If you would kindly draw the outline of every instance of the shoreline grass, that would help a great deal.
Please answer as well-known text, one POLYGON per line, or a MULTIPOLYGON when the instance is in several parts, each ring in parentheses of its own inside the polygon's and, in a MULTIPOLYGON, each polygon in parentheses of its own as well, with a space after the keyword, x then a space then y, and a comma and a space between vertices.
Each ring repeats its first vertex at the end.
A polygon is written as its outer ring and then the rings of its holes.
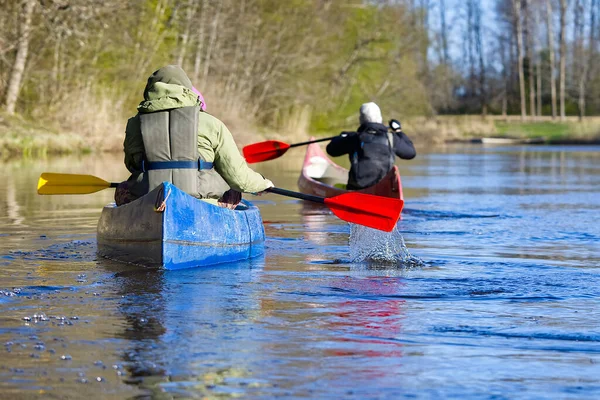
POLYGON ((18 157, 44 157, 50 154, 62 154, 91 153, 92 149, 83 136, 68 132, 61 132, 55 127, 49 126, 49 124, 39 124, 23 118, 19 116, 9 116, 5 114, 0 114, 0 159, 4 159, 18 157))
POLYGON ((499 135, 504 136, 511 136, 531 138, 538 137, 543 137, 549 142, 568 140, 596 140, 600 139, 600 118, 594 117, 580 121, 574 121, 557 122, 547 121, 515 122, 509 122, 497 121, 495 122, 499 135))
MULTIPOLYGON (((440 145, 448 142, 467 141, 484 137, 545 138, 547 144, 577 143, 575 144, 600 143, 600 117, 587 117, 581 122, 575 117, 570 117, 565 121, 553 121, 547 117, 533 121, 523 121, 518 117, 489 116, 485 117, 473 115, 446 115, 433 117, 407 117, 401 121, 405 131, 416 145, 440 145)), ((124 137, 124 119, 115 120, 115 114, 101 121, 74 132, 73 127, 83 128, 81 123, 62 125, 25 118, 0 112, 0 160, 18 157, 44 157, 48 155, 73 154, 82 154, 100 152, 122 152, 122 141, 124 137)), ((296 127, 285 134, 264 129, 254 129, 254 133, 247 131, 234 134, 240 146, 256 141, 269 139, 288 140, 304 139, 312 135, 308 132, 302 132, 296 127)), ((331 131, 317 136, 336 134, 331 131)))
POLYGON ((522 121, 520 117, 512 116, 508 117, 496 116, 459 115, 455 116, 444 115, 430 118, 420 117, 408 118, 402 122, 405 131, 415 143, 431 143, 438 144, 452 142, 467 142, 486 137, 500 137, 526 139, 543 138, 547 144, 562 144, 566 143, 589 144, 600 144, 600 117, 596 116, 586 118, 581 121, 576 117, 568 117, 565 121, 553 120, 549 117, 538 117, 534 120, 522 121))

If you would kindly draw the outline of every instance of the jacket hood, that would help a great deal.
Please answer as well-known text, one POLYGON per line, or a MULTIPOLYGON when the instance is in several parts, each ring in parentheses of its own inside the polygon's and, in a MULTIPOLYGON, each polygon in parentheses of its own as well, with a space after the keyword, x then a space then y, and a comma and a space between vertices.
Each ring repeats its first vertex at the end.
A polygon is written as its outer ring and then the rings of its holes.
POLYGON ((142 113, 152 112, 198 105, 201 105, 198 97, 192 90, 193 87, 191 81, 183 70, 179 66, 173 65, 169 65, 154 72, 148 79, 144 92, 144 100, 138 105, 138 111, 142 113))
POLYGON ((388 127, 380 123, 378 123, 369 122, 363 124, 358 128, 357 132, 360 133, 366 132, 369 133, 386 133, 386 135, 388 131, 388 127))

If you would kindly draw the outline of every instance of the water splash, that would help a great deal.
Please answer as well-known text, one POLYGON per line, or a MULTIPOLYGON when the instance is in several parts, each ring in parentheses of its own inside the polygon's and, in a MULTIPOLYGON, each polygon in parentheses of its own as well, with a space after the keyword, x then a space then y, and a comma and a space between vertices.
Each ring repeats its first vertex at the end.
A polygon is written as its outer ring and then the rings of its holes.
POLYGON ((425 262, 416 256, 411 255, 405 244, 403 237, 396 227, 391 233, 354 224, 351 224, 351 231, 349 240, 350 254, 350 258, 352 262, 364 262, 399 266, 409 268, 425 266, 425 262))

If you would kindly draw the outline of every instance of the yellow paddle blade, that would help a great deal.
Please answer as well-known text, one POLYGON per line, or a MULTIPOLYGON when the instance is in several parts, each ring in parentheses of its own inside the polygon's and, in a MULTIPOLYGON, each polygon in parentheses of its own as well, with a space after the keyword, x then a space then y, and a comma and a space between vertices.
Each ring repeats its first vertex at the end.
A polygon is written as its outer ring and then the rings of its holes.
POLYGON ((90 175, 71 174, 49 173, 42 173, 38 181, 37 193, 43 195, 66 194, 87 194, 92 193, 111 187, 111 183, 97 177, 90 175))

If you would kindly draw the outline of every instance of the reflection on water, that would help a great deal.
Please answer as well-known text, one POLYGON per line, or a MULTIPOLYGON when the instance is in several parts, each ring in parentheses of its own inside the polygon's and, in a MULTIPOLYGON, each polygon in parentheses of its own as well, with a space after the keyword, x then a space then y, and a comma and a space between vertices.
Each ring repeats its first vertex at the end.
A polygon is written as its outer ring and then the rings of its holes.
MULTIPOLYGON (((202 397, 407 398, 600 398, 600 227, 597 216, 600 206, 600 147, 507 147, 485 148, 473 146, 422 152, 416 160, 400 162, 406 207, 396 233, 385 234, 339 221, 325 208, 275 195, 248 197, 261 208, 267 236, 265 257, 242 262, 180 271, 143 270, 96 257, 95 228, 102 206, 112 200, 112 189, 85 196, 37 196, 35 190, 40 172, 90 173, 112 182, 128 177, 119 155, 12 161, 2 165, 5 177, 0 183, 0 352, 0 392, 3 398, 187 398, 202 397), (423 263, 407 269, 406 258, 423 263)), ((256 166, 278 186, 295 190, 303 154, 298 148, 278 160, 256 166)))

